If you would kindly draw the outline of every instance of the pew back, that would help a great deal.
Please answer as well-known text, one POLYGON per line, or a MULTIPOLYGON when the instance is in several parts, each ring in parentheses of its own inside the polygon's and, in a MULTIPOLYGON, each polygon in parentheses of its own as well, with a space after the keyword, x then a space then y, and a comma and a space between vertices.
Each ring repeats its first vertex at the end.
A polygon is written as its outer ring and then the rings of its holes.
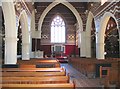
POLYGON ((31 72, 33 71, 36 72, 34 71, 39 72, 58 72, 65 71, 64 68, 2 68, 1 71, 4 72, 9 72, 7 71, 12 72, 31 72))
POLYGON ((49 76, 51 77, 48 76, 46 77, 2 77, 2 83, 5 84, 52 84, 55 83, 53 84, 58 83, 69 83, 69 77, 67 76, 49 76))
POLYGON ((27 76, 32 77, 33 76, 34 77, 38 77, 42 76, 40 77, 45 76, 65 76, 66 75, 65 71, 60 71, 62 72, 2 72, 2 77, 8 77, 6 76, 11 77, 29 77, 27 76))
POLYGON ((52 67, 50 68, 55 67, 60 67, 60 63, 56 60, 46 60, 42 59, 42 60, 37 59, 33 60, 35 59, 31 60, 18 60, 17 64, 21 65, 20 66, 20 68, 25 66, 23 65, 36 65, 37 66, 38 64, 38 67, 50 67, 48 68, 52 67))

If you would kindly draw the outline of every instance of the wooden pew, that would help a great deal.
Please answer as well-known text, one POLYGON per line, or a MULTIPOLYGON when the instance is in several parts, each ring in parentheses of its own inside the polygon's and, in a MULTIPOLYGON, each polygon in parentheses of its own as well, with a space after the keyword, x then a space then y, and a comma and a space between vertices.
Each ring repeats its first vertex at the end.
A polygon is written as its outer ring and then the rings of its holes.
POLYGON ((39 59, 41 60, 37 59, 34 59, 30 60, 18 60, 17 62, 18 64, 22 63, 26 63, 29 62, 27 63, 31 62, 29 63, 34 62, 47 63, 58 63, 60 61, 56 60, 51 60, 41 59, 43 60, 39 59))
POLYGON ((33 76, 38 77, 42 76, 40 77, 45 76, 65 76, 66 74, 66 72, 64 71, 60 71, 62 72, 2 72, 2 75, 0 76, 5 77, 29 77, 27 76, 31 77, 35 77, 33 76))
POLYGON ((100 78, 107 77, 111 76, 110 75, 110 67, 104 67, 100 66, 100 78), (108 73, 105 75, 103 75, 103 71, 106 71, 108 73))
POLYGON ((65 69, 63 68, 2 68, 1 71, 4 72, 34 72, 32 71, 36 72, 34 71, 39 72, 58 72, 65 71, 65 69))
POLYGON ((75 89, 75 84, 71 83, 63 83, 61 84, 2 84, 2 89, 27 89, 25 88, 32 89, 75 89))
POLYGON ((49 76, 45 77, 2 77, 2 84, 50 84, 63 83, 69 83, 69 77, 67 76, 49 76))
POLYGON ((36 68, 36 65, 32 64, 19 64, 19 68, 36 68))
POLYGON ((47 67, 48 65, 49 69, 51 67, 60 67, 60 65, 59 61, 55 60, 45 60, 41 59, 43 60, 36 59, 38 60, 34 59, 36 60, 32 59, 34 60, 18 60, 17 64, 21 65, 19 66, 22 67, 22 65, 41 65, 41 68, 43 64, 43 67, 47 67))
MULTIPOLYGON (((116 64, 119 60, 120 62, 120 58, 116 59, 118 58, 114 59, 104 59, 106 60, 100 59, 102 60, 98 59, 100 60, 93 58, 70 58, 69 60, 69 64, 70 64, 79 71, 85 75, 89 78, 93 78, 98 77, 100 76, 96 74, 98 72, 96 71, 97 69, 96 70, 97 66, 102 65, 102 64, 105 65, 111 65, 111 67, 115 67, 113 68, 117 67, 117 64, 116 64)), ((98 70, 99 72, 99 69, 98 70)))
POLYGON ((110 84, 109 83, 110 79, 109 81, 110 73, 110 67, 104 67, 100 66, 100 77, 101 81, 100 81, 103 86, 104 84, 104 87, 109 87, 110 84), (106 71, 107 74, 103 74, 103 71, 106 71))

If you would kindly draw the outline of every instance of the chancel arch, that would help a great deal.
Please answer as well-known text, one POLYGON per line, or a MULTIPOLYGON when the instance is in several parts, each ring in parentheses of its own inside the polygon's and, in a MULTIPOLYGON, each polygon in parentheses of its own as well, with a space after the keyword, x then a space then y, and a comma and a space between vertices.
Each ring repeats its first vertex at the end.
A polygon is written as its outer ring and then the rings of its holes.
MULTIPOLYGON (((41 31, 41 30, 44 19, 49 11, 53 8, 59 4, 63 4, 64 5, 68 8, 69 8, 70 12, 71 10, 72 12, 75 16, 77 20, 78 24, 79 32, 78 34, 84 34, 82 33, 83 29, 83 23, 81 18, 78 12, 70 3, 65 0, 64 0, 61 2, 57 0, 56 0, 48 6, 43 12, 40 17, 38 25, 38 31, 42 32, 41 31)), ((84 56, 85 54, 85 46, 83 49, 81 46, 80 52, 81 50, 81 54, 79 55, 84 56)), ((82 40, 81 42, 82 43, 78 45, 83 45, 84 44, 82 40)), ((41 33, 40 32, 40 34, 41 34, 41 33)), ((80 37, 80 39, 81 39, 81 38, 80 37)))

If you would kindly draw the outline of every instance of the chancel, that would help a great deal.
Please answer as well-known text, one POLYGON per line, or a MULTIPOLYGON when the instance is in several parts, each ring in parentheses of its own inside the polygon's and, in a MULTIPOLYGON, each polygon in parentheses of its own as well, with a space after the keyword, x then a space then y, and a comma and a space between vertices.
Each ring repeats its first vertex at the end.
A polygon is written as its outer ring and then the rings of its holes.
POLYGON ((0 32, 0 63, 1 69, 0 67, 1 74, 0 76, 1 80, 0 84, 2 89, 26 89, 24 88, 33 89, 70 89, 93 88, 97 89, 99 88, 108 89, 112 89, 112 88, 116 89, 120 87, 120 0, 60 0, 2 0, 0 3, 0 21, 1 25, 0 32))

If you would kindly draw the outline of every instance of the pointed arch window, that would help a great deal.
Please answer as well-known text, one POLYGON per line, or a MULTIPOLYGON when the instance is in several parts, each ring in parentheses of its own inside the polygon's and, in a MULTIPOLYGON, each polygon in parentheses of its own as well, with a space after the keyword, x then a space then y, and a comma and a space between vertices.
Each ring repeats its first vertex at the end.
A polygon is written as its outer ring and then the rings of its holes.
POLYGON ((51 43, 65 43, 65 23, 63 19, 58 15, 53 19, 53 20, 51 24, 51 43))

